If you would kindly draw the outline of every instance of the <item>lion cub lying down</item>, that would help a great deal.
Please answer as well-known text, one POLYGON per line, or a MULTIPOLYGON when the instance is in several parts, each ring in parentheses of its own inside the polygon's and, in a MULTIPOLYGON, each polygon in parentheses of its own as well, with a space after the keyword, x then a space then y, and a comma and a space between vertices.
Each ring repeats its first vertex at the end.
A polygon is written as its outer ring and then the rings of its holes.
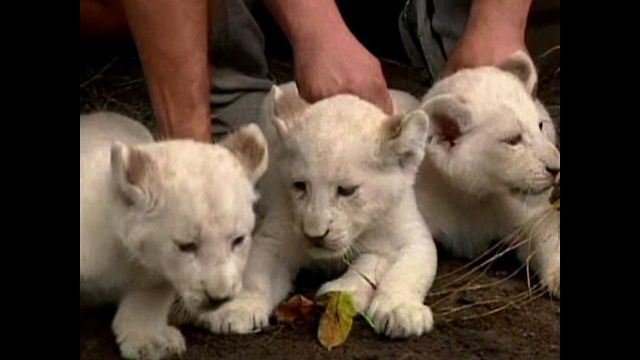
POLYGON ((115 301, 119 304, 112 326, 123 357, 153 359, 181 353, 185 350, 185 342, 179 330, 167 324, 168 313, 177 295, 190 311, 196 312, 229 299, 239 293, 242 275, 249 252, 254 221, 253 204, 258 199, 253 186, 266 169, 268 158, 266 141, 256 125, 250 125, 227 137, 221 146, 185 141, 153 142, 152 136, 140 125, 125 117, 110 113, 96 113, 80 117, 80 285, 81 297, 91 296, 98 301, 115 301))
POLYGON ((301 267, 322 262, 351 263, 343 275, 321 286, 319 293, 331 291, 347 291, 352 293, 358 310, 367 312, 372 318, 377 332, 392 337, 404 337, 420 335, 432 329, 433 319, 430 308, 422 303, 434 279, 437 261, 435 246, 429 231, 418 211, 413 190, 414 177, 423 156, 429 120, 421 109, 405 115, 390 117, 373 105, 350 95, 339 95, 309 105, 300 98, 294 84, 275 87, 265 101, 264 126, 271 152, 271 166, 260 186, 265 188, 263 200, 267 209, 266 216, 256 233, 245 273, 243 290, 238 296, 215 311, 200 316, 200 322, 216 333, 248 333, 268 325, 268 319, 277 304, 284 299, 292 288, 292 281, 301 267), (371 286, 364 277, 370 279, 376 286, 371 286))
MULTIPOLYGON (((471 258, 481 254, 490 247, 491 241, 507 237, 526 222, 550 208, 549 197, 560 170, 560 154, 555 145, 556 137, 554 125, 545 109, 532 95, 537 81, 536 69, 528 55, 518 52, 498 67, 483 67, 460 71, 438 82, 424 97, 420 106, 429 116, 430 124, 425 156, 416 181, 416 193, 420 210, 437 241, 458 256, 471 258)), ((529 243, 519 247, 518 252, 521 259, 528 262, 552 294, 559 296, 560 272, 560 251, 559 212, 548 210, 539 231, 532 231, 529 243)))

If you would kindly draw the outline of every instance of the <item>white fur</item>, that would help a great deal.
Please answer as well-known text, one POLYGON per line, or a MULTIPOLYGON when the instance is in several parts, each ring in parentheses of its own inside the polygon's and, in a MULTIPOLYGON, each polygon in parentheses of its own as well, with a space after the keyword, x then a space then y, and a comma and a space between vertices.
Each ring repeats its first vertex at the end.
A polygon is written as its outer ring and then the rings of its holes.
MULTIPOLYGON (((437 240, 456 255, 469 258, 477 256, 489 248, 491 241, 506 237, 532 217, 550 208, 549 197, 555 174, 546 170, 560 171, 560 156, 555 144, 555 129, 550 117, 542 105, 531 96, 535 86, 536 72, 532 62, 526 54, 518 52, 501 66, 462 70, 438 82, 423 98, 421 106, 430 117, 430 131, 425 158, 416 181, 416 193, 420 210, 437 240), (522 141, 516 141, 519 133, 522 141)), ((522 259, 533 256, 532 264, 544 283, 554 294, 559 295, 559 218, 546 223, 549 227, 546 235, 533 238, 532 244, 519 252, 522 259)))
POLYGON ((189 310, 196 312, 216 301, 233 297, 240 291, 243 271, 249 252, 254 221, 252 207, 257 198, 251 178, 257 180, 264 171, 268 158, 265 139, 256 125, 249 126, 228 137, 223 146, 185 141, 152 142, 151 135, 132 120, 111 113, 97 113, 80 118, 81 151, 80 156, 80 285, 81 297, 91 297, 98 301, 117 301, 119 305, 112 326, 123 357, 156 359, 185 351, 185 342, 179 331, 167 324, 167 316, 177 295, 189 310))
POLYGON ((392 337, 417 336, 429 331, 433 323, 432 310, 422 302, 435 277, 437 261, 436 249, 430 233, 418 211, 412 187, 417 169, 423 156, 428 123, 425 115, 421 110, 390 118, 372 104, 350 95, 340 95, 309 105, 299 97, 294 83, 273 88, 265 102, 264 125, 272 152, 271 167, 260 186, 265 189, 263 200, 268 209, 265 219, 258 229, 245 273, 244 288, 239 296, 216 311, 200 316, 200 321, 216 333, 245 333, 257 330, 268 324, 268 318, 274 308, 292 290, 292 282, 301 266, 324 263, 344 265, 341 259, 349 259, 351 265, 342 276, 323 285, 318 292, 349 291, 354 295, 357 310, 367 312, 373 319, 376 331, 392 337), (364 275, 376 284, 375 291, 360 274, 364 275))
POLYGON ((153 136, 149 132, 141 123, 134 121, 125 116, 116 113, 108 112, 97 112, 80 116, 80 152, 82 153, 99 147, 108 146, 115 140, 127 143, 131 145, 137 144, 148 143, 154 141, 153 136))
POLYGON ((394 109, 394 114, 403 114, 408 113, 418 108, 420 104, 419 100, 410 94, 403 91, 392 89, 388 89, 391 96, 394 109))

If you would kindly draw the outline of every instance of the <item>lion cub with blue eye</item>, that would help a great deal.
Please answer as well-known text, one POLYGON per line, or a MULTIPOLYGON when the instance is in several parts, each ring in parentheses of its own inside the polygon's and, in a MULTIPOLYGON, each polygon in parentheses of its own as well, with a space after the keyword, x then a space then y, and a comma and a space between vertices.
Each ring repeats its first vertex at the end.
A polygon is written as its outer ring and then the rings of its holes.
POLYGON ((310 105, 299 97, 295 83, 274 88, 265 101, 263 125, 269 144, 272 165, 261 184, 266 216, 255 235, 243 282, 244 288, 238 296, 215 311, 202 315, 200 319, 211 331, 221 333, 249 333, 268 325, 268 319, 275 306, 284 299, 292 288, 292 281, 302 266, 330 262, 350 264, 342 276, 323 285, 318 292, 345 291, 353 293, 357 311, 365 311, 372 318, 376 331, 391 337, 418 336, 431 330, 433 323, 432 311, 422 302, 435 277, 437 260, 436 249, 430 233, 418 211, 413 189, 414 177, 423 157, 429 119, 421 109, 405 115, 389 117, 375 106, 352 95, 338 95, 310 105))

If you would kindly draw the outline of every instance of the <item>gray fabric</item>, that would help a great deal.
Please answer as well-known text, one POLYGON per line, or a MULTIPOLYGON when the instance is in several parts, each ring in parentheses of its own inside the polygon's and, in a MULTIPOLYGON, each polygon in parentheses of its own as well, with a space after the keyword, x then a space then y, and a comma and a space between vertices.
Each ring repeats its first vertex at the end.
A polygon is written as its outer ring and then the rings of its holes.
POLYGON ((262 100, 272 87, 273 82, 269 77, 267 61, 264 54, 265 46, 264 36, 252 13, 254 0, 218 0, 212 18, 213 22, 211 38, 211 58, 213 70, 210 101, 214 116, 214 134, 224 130, 227 125, 234 128, 257 121, 262 100))
POLYGON ((427 69, 433 81, 439 79, 448 58, 463 33, 471 6, 471 0, 407 0, 399 18, 399 26, 401 38, 407 54, 411 60, 413 66, 427 69))
MULTIPOLYGON (((265 47, 265 38, 252 13, 256 0, 218 0, 212 19, 211 56, 213 69, 211 95, 211 104, 214 116, 214 134, 223 134, 229 130, 258 120, 260 106, 264 96, 270 91, 273 81, 269 75, 267 60, 264 53, 265 47)), ((407 0, 399 19, 399 26, 403 44, 414 66, 427 69, 433 79, 438 79, 449 55, 462 35, 472 0, 407 0)))

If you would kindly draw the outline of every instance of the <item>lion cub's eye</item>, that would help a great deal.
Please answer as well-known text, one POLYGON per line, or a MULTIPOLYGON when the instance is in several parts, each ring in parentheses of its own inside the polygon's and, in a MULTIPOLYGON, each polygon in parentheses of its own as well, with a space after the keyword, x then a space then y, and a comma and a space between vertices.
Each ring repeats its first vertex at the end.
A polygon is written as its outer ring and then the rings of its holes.
POLYGON ((245 240, 245 236, 241 236, 236 238, 232 241, 232 251, 239 247, 244 241, 245 240))
POLYGON ((185 243, 180 243, 176 242, 176 244, 178 248, 181 252, 190 253, 194 253, 198 250, 198 246, 195 242, 185 243))
POLYGON ((358 186, 351 186, 347 187, 339 186, 337 190, 337 193, 339 196, 346 197, 353 195, 357 190, 358 188, 358 186))
POLYGON ((543 128, 543 122, 540 122, 539 125, 539 129, 542 130, 543 128))
POLYGON ((516 134, 518 135, 512 136, 502 141, 510 145, 512 145, 514 146, 518 144, 522 141, 522 135, 520 134, 516 134))
POLYGON ((306 192, 306 183, 301 181, 297 181, 293 183, 293 187, 297 190, 301 192, 306 192))

